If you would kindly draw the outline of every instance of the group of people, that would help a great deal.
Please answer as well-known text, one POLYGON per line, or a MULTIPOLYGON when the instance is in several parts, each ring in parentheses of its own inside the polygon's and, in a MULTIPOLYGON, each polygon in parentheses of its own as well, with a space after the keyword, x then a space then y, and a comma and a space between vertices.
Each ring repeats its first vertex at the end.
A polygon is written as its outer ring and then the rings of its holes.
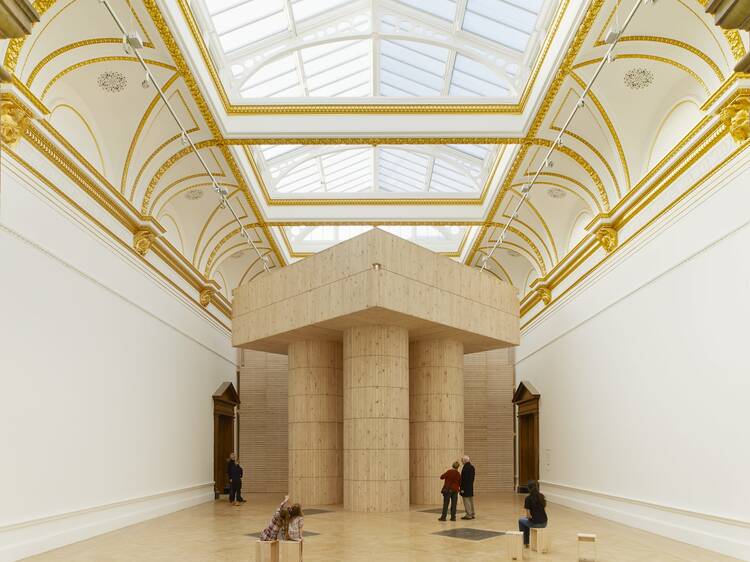
POLYGON ((461 462, 463 465, 461 472, 457 471, 460 465, 458 461, 454 462, 451 468, 441 475, 440 479, 444 481, 441 492, 443 496, 443 503, 442 514, 438 521, 446 521, 449 502, 450 508, 451 522, 456 520, 457 497, 460 493, 463 499, 464 508, 466 513, 461 519, 474 519, 475 517, 473 498, 474 493, 473 488, 475 476, 475 469, 468 456, 463 456, 461 462))
MULTIPOLYGON (((456 521, 457 496, 461 494, 466 513, 461 519, 474 519, 475 515, 473 498, 474 494, 474 483, 476 471, 468 456, 463 456, 461 464, 457 461, 452 464, 452 468, 443 473, 440 478, 443 482, 442 490, 443 500, 442 512, 439 521, 447 521, 448 508, 450 503, 450 521, 456 521), (457 469, 463 464, 461 471, 457 469)), ((530 481, 527 486, 529 493, 524 502, 525 515, 518 520, 519 530, 523 532, 524 547, 529 547, 530 528, 543 528, 547 526, 548 518, 546 512, 546 499, 539 489, 537 481, 530 481)))
MULTIPOLYGON (((475 518, 474 499, 474 483, 476 472, 468 456, 463 456, 461 462, 455 461, 451 468, 441 475, 443 502, 442 512, 439 521, 446 521, 450 504, 450 521, 456 521, 457 500, 459 493, 463 499, 465 514, 461 519, 470 520, 475 518), (460 472, 458 468, 463 465, 460 472)), ((261 533, 260 540, 265 541, 283 540, 288 541, 302 541, 302 532, 304 520, 301 505, 297 503, 288 506, 289 496, 286 496, 274 513, 268 525, 261 533)), ((519 529, 524 534, 524 545, 528 548, 531 528, 543 528, 547 526, 546 499, 539 489, 537 481, 530 481, 527 486, 529 493, 524 502, 525 516, 518 519, 519 529)), ((229 479, 230 502, 235 505, 245 501, 241 496, 243 469, 236 460, 236 455, 232 453, 227 464, 227 471, 229 479)))

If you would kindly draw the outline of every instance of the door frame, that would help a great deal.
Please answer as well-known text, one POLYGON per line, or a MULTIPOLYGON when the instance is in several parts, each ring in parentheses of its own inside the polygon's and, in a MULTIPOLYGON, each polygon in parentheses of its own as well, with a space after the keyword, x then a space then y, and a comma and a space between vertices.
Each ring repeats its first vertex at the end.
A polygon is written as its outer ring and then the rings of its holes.
POLYGON ((220 427, 223 419, 225 424, 228 417, 232 429, 229 441, 229 447, 230 451, 234 451, 236 442, 235 435, 235 423, 236 409, 240 403, 239 396, 232 382, 223 382, 212 396, 214 405, 214 445, 213 449, 214 463, 214 491, 215 499, 218 499, 219 495, 224 492, 223 486, 220 486, 219 481, 223 482, 222 475, 225 475, 227 459, 222 451, 227 447, 222 447, 220 427))
POLYGON ((540 430, 539 419, 540 393, 527 381, 522 381, 516 390, 512 400, 516 410, 516 425, 517 429, 516 442, 518 453, 518 474, 516 474, 516 489, 519 494, 529 492, 526 483, 530 479, 539 480, 539 434, 540 430), (524 456, 522 449, 525 445, 521 438, 521 418, 525 418, 532 426, 533 436, 532 434, 533 459, 531 469, 531 477, 525 482, 521 482, 521 463, 524 456))

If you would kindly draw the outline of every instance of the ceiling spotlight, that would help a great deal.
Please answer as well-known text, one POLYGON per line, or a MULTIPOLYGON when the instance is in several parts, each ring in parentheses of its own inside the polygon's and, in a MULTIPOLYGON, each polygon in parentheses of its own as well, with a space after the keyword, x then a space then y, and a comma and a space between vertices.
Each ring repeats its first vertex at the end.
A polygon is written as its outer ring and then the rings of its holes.
POLYGON ((610 64, 615 60, 616 60, 616 57, 611 51, 607 53, 606 57, 606 61, 609 65, 610 64))
POLYGON ((604 44, 614 44, 619 38, 621 32, 615 28, 610 28, 604 38, 604 44))
POLYGON ((563 141, 561 136, 556 139, 556 144, 558 147, 562 147, 563 145, 563 141))
POLYGON ((524 184, 523 184, 521 188, 521 192, 525 194, 530 192, 532 186, 528 183, 524 184))
POLYGON ((584 108, 585 106, 585 102, 584 98, 580 98, 577 103, 576 106, 578 108, 584 108))
POLYGON ((181 133, 181 142, 183 145, 187 145, 188 144, 188 140, 186 132, 183 130, 181 133))
POLYGON ((147 71, 144 79, 141 84, 143 89, 147 89, 151 86, 150 73, 147 71))
POLYGON ((482 266, 486 266, 488 261, 488 257, 487 255, 483 255, 480 260, 482 266))
POLYGON ((544 166, 548 168, 550 168, 554 167, 554 163, 550 158, 546 158, 544 162, 544 166))

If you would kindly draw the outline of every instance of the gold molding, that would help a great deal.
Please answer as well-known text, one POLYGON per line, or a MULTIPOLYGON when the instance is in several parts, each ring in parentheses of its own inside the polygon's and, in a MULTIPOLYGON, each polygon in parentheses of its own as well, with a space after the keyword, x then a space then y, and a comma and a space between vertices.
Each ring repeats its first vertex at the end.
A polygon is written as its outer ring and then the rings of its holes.
POLYGON ((156 237, 155 234, 148 230, 138 230, 134 233, 133 240, 133 247, 138 254, 145 257, 152 245, 156 237))
POLYGON ((518 103, 490 104, 453 104, 449 103, 433 104, 389 104, 385 103, 357 104, 246 104, 234 105, 229 99, 225 88, 190 8, 186 0, 177 0, 178 5, 192 37, 200 53, 218 95, 227 114, 415 114, 451 113, 455 114, 486 113, 521 114, 525 108, 542 66, 549 52, 550 47, 559 30, 560 25, 571 0, 562 0, 540 50, 518 103))
MULTIPOLYGON (((67 205, 73 208, 82 217, 111 239, 120 244, 140 259, 143 264, 167 283, 179 293, 197 306, 199 303, 194 296, 189 293, 156 266, 135 251, 132 245, 124 241, 104 224, 91 214, 50 180, 9 147, 5 152, 48 189, 57 196, 67 205)), ((169 255, 160 253, 161 256, 169 266, 192 286, 194 286, 194 281, 182 271, 177 263, 169 255)), ((54 164, 77 185, 87 192, 87 188, 75 177, 69 174, 67 170, 59 166, 57 161, 50 159, 54 164)), ((220 318, 211 313, 207 312, 211 318, 226 329, 231 331, 231 327, 220 318)), ((227 303, 217 307, 227 318, 231 318, 231 311, 227 303)), ((104 209, 121 221, 121 217, 112 213, 110 208, 104 209)), ((158 251, 158 246, 153 247, 158 251)))
POLYGON ((549 305, 552 301, 552 293, 550 288, 546 286, 540 285, 534 289, 539 298, 545 306, 549 305))
POLYGON ((25 134, 30 124, 30 117, 27 111, 15 101, 9 98, 3 98, 0 102, 0 140, 4 143, 11 147, 15 146, 18 142, 25 134))
POLYGON ((741 95, 736 97, 725 107, 721 110, 720 117, 722 124, 731 135, 736 144, 741 144, 750 139, 750 95, 741 95))
MULTIPOLYGON (((41 97, 42 101, 54 84, 66 75, 79 69, 90 65, 102 62, 138 62, 137 57, 125 56, 102 56, 84 60, 65 68, 57 74, 49 81, 42 92, 41 97)), ((173 66, 163 62, 150 59, 144 59, 146 63, 173 71, 177 70, 173 66)))
POLYGON ((608 254, 612 252, 618 247, 618 233, 616 229, 610 226, 601 226, 595 233, 595 238, 608 254))
POLYGON ((15 74, 11 74, 11 83, 45 116, 50 114, 50 110, 46 106, 15 74))

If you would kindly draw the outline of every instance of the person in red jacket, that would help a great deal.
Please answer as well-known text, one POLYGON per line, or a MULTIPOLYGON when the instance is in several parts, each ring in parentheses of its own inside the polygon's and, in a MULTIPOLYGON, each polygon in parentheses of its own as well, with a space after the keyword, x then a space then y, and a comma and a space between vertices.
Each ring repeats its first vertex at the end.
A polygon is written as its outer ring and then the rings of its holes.
POLYGON ((438 521, 446 521, 446 517, 448 508, 449 500, 451 505, 451 521, 456 521, 456 508, 458 492, 461 488, 461 475, 457 469, 461 464, 458 462, 454 462, 451 469, 448 470, 440 476, 440 479, 445 481, 441 492, 443 496, 443 503, 442 514, 438 521))

